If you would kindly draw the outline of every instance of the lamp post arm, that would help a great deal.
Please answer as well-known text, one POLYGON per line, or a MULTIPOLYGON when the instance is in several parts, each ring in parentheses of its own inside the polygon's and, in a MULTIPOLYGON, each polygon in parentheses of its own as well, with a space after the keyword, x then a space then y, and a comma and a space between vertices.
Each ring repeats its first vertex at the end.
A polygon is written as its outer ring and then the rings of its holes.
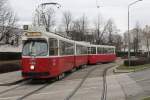
POLYGON ((61 6, 59 3, 51 2, 49 3, 42 3, 40 6, 52 5, 56 5, 57 7, 57 4, 59 9, 61 6))
POLYGON ((143 0, 138 0, 136 1, 135 1, 129 4, 128 7, 129 9, 130 7, 131 6, 140 1, 141 1, 143 0))

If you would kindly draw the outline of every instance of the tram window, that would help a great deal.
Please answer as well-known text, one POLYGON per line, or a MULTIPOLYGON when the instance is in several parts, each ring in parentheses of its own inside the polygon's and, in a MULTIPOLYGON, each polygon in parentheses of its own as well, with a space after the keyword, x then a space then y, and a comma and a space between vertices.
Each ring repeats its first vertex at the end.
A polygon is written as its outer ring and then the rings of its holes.
POLYGON ((24 45, 23 50, 23 54, 22 52, 23 56, 47 56, 48 52, 48 46, 46 41, 44 40, 27 40, 24 45))
POLYGON ((88 47, 88 54, 91 54, 91 47, 88 47))
POLYGON ((91 54, 96 54, 96 47, 91 47, 91 54))
POLYGON ((76 45, 76 54, 78 55, 82 54, 82 50, 80 49, 83 48, 79 45, 76 45))
POLYGON ((113 47, 111 53, 114 53, 115 50, 114 49, 113 47))
POLYGON ((99 54, 103 54, 103 48, 99 47, 97 49, 97 53, 99 54))
POLYGON ((82 46, 82 54, 87 54, 87 49, 88 51, 87 47, 82 46))
POLYGON ((103 48, 103 53, 108 53, 108 48, 103 48))
POLYGON ((49 54, 50 56, 54 56, 58 55, 58 43, 57 39, 51 38, 49 40, 49 54))
POLYGON ((73 55, 74 53, 74 45, 71 43, 67 43, 66 41, 66 46, 65 51, 66 55, 73 55))
POLYGON ((31 43, 29 42, 25 42, 23 49, 23 55, 25 56, 29 56, 30 55, 29 51, 30 52, 31 43))
POLYGON ((113 48, 109 48, 108 51, 108 53, 114 53, 114 49, 113 48))
POLYGON ((60 40, 60 55, 73 55, 74 53, 74 45, 71 43, 70 43, 63 41, 60 40))
POLYGON ((88 50, 88 48, 84 46, 78 45, 76 47, 76 54, 80 55, 81 54, 87 54, 88 50))

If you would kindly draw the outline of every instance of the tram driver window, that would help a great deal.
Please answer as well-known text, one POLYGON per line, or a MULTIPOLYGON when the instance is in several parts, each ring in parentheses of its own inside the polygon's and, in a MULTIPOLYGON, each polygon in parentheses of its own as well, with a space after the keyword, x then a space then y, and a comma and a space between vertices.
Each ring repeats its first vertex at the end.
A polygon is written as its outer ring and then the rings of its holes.
POLYGON ((49 54, 50 56, 54 56, 58 55, 58 43, 57 39, 51 38, 49 40, 49 54))

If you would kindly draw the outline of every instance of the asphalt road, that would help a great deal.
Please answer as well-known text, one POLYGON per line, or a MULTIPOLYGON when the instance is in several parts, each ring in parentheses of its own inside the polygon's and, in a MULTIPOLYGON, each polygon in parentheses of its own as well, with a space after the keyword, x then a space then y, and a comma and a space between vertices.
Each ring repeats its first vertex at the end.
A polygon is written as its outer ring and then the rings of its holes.
POLYGON ((128 99, 131 100, 138 100, 138 98, 142 98, 145 97, 150 96, 150 69, 146 69, 148 70, 145 70, 134 73, 129 74, 130 77, 135 81, 136 81, 137 85, 142 88, 142 92, 141 93, 134 96, 129 96, 128 99))

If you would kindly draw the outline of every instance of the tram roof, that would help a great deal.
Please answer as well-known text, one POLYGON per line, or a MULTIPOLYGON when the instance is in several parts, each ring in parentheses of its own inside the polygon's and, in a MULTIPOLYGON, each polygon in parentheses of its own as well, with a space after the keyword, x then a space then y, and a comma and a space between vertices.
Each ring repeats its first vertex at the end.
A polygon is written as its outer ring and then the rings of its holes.
POLYGON ((103 45, 96 45, 92 44, 89 46, 94 47, 98 47, 111 48, 115 48, 115 46, 103 45))
POLYGON ((29 32, 41 33, 41 36, 37 36, 27 37, 28 36, 23 37, 23 40, 26 40, 28 38, 44 38, 49 39, 50 38, 54 38, 64 41, 72 43, 74 43, 85 46, 90 47, 100 47, 111 48, 115 48, 115 46, 103 45, 97 45, 91 44, 88 42, 80 41, 76 41, 69 39, 70 38, 60 36, 60 35, 53 32, 46 32, 46 30, 42 27, 36 27, 30 26, 30 28, 25 32, 28 33, 28 32, 31 33, 29 32))

